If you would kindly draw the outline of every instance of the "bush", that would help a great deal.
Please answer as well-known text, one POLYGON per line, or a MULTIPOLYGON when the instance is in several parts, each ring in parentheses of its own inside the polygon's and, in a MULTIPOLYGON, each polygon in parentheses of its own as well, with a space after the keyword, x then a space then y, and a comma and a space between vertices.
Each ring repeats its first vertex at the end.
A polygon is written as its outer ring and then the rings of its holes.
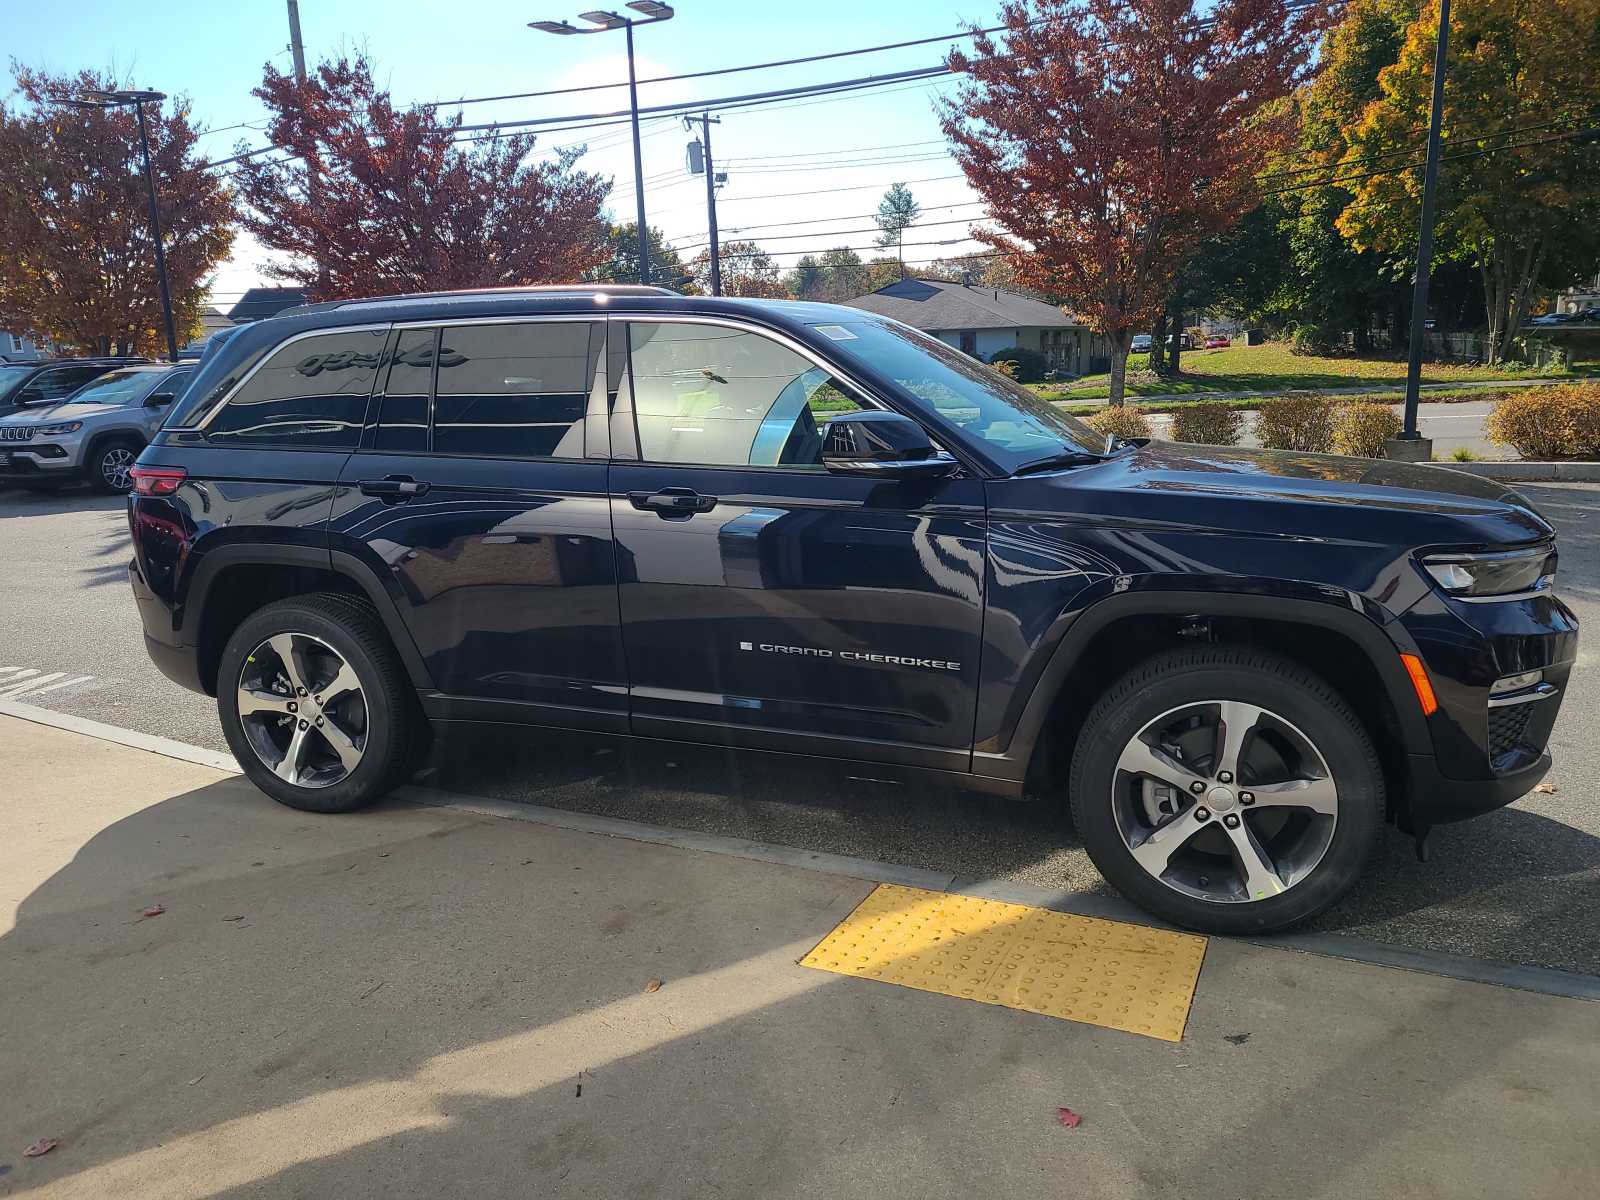
POLYGON ((1013 378, 1024 383, 1041 381, 1047 368, 1044 356, 1037 351, 1019 346, 1013 346, 996 352, 988 359, 991 365, 998 365, 1004 362, 1014 364, 1013 370, 1007 373, 1013 378))
POLYGON ((1109 405, 1085 419, 1086 423, 1101 434, 1113 434, 1120 438, 1148 438, 1152 436, 1151 428, 1145 414, 1136 408, 1126 405, 1113 407, 1109 405))
POLYGON ((1497 403, 1485 422, 1486 433, 1493 442, 1514 447, 1524 459, 1537 460, 1566 459, 1600 459, 1600 384, 1585 383, 1555 387, 1533 387, 1509 394, 1497 403))
POLYGON ((1220 402, 1203 402, 1175 409, 1172 418, 1172 435, 1175 441, 1209 445, 1236 445, 1242 432, 1243 416, 1240 411, 1220 402))
POLYGON ((1478 457, 1469 447, 1457 447, 1451 454, 1451 460, 1458 462, 1472 462, 1478 460, 1478 457))
POLYGON ((1333 449, 1337 454, 1373 458, 1379 457, 1386 440, 1399 434, 1403 427, 1402 421, 1389 405, 1370 401, 1354 400, 1340 405, 1335 410, 1333 421, 1333 449))
POLYGON ((1291 352, 1296 355, 1319 356, 1330 354, 1340 347, 1342 340, 1340 332, 1330 327, 1312 324, 1302 324, 1294 328, 1290 341, 1291 352))
POLYGON ((1334 407, 1331 402, 1317 395, 1291 393, 1283 396, 1264 400, 1259 409, 1256 424, 1256 434, 1265 448, 1306 452, 1328 452, 1332 447, 1334 435, 1333 421, 1334 407))

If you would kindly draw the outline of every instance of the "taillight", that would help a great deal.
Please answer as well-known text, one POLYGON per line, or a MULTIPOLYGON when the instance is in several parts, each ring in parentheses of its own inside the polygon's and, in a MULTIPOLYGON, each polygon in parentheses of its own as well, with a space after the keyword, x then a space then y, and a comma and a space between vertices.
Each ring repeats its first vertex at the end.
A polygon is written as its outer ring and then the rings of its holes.
POLYGON ((134 466, 130 471, 135 495, 158 496, 170 495, 176 492, 186 478, 187 472, 184 468, 134 466))

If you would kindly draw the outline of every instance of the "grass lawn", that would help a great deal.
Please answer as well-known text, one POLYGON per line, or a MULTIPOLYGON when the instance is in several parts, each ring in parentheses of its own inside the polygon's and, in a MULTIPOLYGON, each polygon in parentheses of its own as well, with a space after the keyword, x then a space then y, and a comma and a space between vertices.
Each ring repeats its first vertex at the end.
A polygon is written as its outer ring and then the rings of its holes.
MULTIPOLYGON (((1252 347, 1240 345, 1225 349, 1185 351, 1181 356, 1182 377, 1173 380, 1138 375, 1146 369, 1147 355, 1129 356, 1129 396, 1252 391, 1273 391, 1362 386, 1402 386, 1408 365, 1402 360, 1370 358, 1303 356, 1292 354, 1287 343, 1269 343, 1252 347)), ((1600 374, 1600 362, 1587 362, 1566 372, 1532 369, 1513 364, 1495 368, 1424 363, 1422 383, 1488 382, 1515 378, 1575 376, 1600 374)), ((1042 384, 1032 386, 1050 400, 1101 399, 1108 395, 1108 375, 1086 376, 1068 385, 1042 384)))

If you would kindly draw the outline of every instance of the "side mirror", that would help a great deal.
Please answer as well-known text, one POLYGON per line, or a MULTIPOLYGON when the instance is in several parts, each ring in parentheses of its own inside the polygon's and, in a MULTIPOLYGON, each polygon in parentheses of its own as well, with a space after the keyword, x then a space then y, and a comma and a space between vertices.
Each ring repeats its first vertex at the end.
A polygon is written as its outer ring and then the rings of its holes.
POLYGON ((825 468, 833 473, 891 478, 941 478, 953 472, 959 466, 954 459, 937 451, 921 426, 906 416, 888 411, 861 411, 835 417, 827 425, 823 434, 821 458, 825 468))
POLYGON ((175 392, 157 392, 151 394, 146 400, 144 406, 150 408, 162 407, 172 402, 175 398, 175 392))

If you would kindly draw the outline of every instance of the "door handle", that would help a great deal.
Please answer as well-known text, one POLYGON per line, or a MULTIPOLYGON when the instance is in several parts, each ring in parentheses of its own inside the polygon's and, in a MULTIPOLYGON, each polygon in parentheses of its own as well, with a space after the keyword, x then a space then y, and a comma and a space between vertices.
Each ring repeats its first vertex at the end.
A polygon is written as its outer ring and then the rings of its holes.
POLYGON ((653 493, 641 491, 629 492, 629 499, 633 507, 642 511, 653 510, 663 519, 676 520, 685 520, 698 513, 710 512, 717 504, 717 497, 702 495, 688 488, 666 488, 653 493))
POLYGON ((383 499, 385 503, 402 503, 414 497, 427 493, 432 485, 426 481, 417 481, 408 476, 388 476, 381 480, 363 480, 358 482, 358 488, 365 495, 383 499))

